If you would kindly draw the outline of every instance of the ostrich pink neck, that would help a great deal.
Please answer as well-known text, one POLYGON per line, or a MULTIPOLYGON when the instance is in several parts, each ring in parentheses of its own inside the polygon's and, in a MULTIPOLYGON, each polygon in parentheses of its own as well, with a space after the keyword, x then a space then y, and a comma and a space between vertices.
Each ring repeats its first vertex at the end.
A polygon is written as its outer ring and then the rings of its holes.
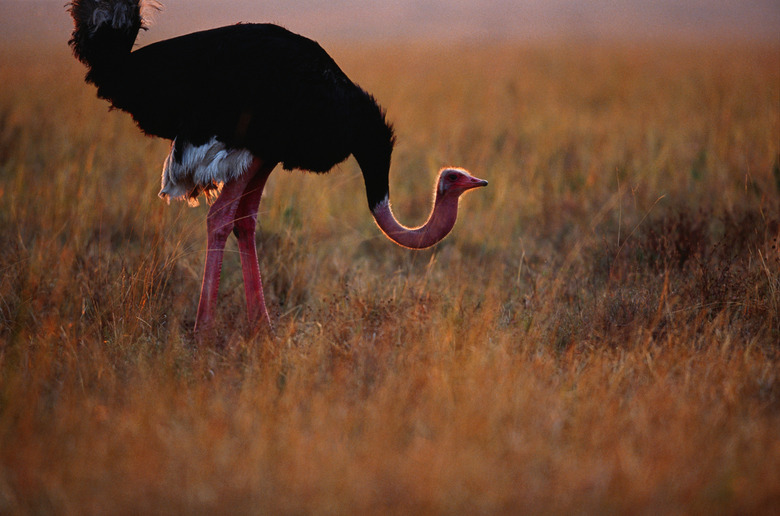
POLYGON ((442 240, 452 229, 457 219, 458 203, 458 195, 437 195, 430 215, 425 224, 416 228, 408 228, 399 223, 393 215, 388 197, 373 209, 373 215, 377 224, 387 237, 401 246, 413 249, 422 249, 432 246, 442 240))

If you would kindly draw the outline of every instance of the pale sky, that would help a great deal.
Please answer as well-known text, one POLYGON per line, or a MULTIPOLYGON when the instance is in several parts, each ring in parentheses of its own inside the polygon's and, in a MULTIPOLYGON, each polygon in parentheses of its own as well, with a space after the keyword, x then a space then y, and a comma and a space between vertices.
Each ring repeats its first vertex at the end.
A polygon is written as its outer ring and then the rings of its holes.
MULTIPOLYGON (((557 37, 686 38, 748 37, 780 42, 780 0, 380 0, 163 0, 164 11, 156 15, 152 30, 142 36, 141 43, 207 28, 238 22, 274 22, 318 40, 361 39, 388 40, 404 38, 437 40, 534 39, 557 37)), ((11 41, 58 40, 67 37, 71 29, 71 22, 63 6, 66 0, 0 0, 0 38, 11 41)))

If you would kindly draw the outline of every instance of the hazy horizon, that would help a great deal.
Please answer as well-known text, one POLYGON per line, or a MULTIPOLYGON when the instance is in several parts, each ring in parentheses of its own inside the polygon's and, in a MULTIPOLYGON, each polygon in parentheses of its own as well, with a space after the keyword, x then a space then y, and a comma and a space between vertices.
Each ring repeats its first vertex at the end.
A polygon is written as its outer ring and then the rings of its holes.
MULTIPOLYGON (((138 38, 142 44, 179 34, 237 22, 273 22, 316 39, 333 40, 341 39, 374 41, 403 40, 480 41, 491 40, 532 40, 556 38, 681 39, 689 40, 721 38, 746 39, 780 42, 780 4, 772 0, 687 0, 683 1, 663 0, 651 3, 640 1, 591 0, 584 2, 569 0, 494 0, 487 3, 474 0, 396 0, 382 1, 332 0, 328 2, 305 0, 278 2, 250 0, 234 0, 217 3, 200 0, 185 1, 163 1, 164 10, 154 16, 153 30, 138 38)), ((61 0, 0 0, 0 17, 3 21, 2 38, 8 42, 30 42, 64 39, 69 35, 72 23, 61 0)))

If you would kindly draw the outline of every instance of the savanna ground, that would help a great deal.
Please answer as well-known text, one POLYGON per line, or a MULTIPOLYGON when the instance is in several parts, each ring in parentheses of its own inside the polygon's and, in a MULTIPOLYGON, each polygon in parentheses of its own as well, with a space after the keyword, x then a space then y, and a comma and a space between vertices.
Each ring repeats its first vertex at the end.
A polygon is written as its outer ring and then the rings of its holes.
POLYGON ((111 112, 82 81, 84 69, 63 50, 4 50, 0 65, 0 514, 104 514, 108 513, 523 514, 769 514, 780 509, 780 47, 768 45, 613 45, 590 43, 438 48, 413 46, 331 49, 343 68, 385 105, 400 137, 390 178, 398 218, 411 225, 427 216, 434 174, 441 164, 464 165, 491 185, 464 197, 454 234, 432 250, 412 253, 382 238, 367 209, 360 173, 352 159, 324 177, 275 171, 265 192, 257 241, 275 335, 255 334, 246 325, 237 247, 229 247, 222 283, 218 342, 196 346, 191 332, 205 250, 205 207, 167 206, 156 197, 167 143, 142 136, 125 113, 111 112))

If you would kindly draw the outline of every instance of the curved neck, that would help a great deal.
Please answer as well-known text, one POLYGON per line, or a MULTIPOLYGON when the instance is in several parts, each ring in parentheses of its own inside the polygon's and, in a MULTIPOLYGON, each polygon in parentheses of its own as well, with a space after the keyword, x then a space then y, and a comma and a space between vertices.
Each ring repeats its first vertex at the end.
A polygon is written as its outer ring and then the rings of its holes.
POLYGON ((409 228, 399 223, 393 215, 388 197, 376 205, 372 212, 376 222, 379 227, 387 237, 401 246, 413 249, 423 249, 431 246, 439 242, 452 230, 457 218, 458 200, 457 196, 437 196, 430 215, 425 224, 416 228, 409 228))

